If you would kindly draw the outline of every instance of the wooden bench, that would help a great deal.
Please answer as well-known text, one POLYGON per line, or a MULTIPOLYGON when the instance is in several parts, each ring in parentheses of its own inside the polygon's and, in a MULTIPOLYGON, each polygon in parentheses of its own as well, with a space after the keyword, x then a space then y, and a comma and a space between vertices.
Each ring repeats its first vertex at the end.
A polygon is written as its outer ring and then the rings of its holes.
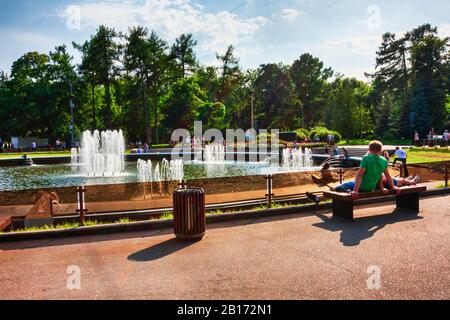
MULTIPOLYGON (((358 199, 380 198, 391 195, 396 195, 396 209, 403 210, 413 213, 419 213, 419 193, 426 191, 426 186, 408 186, 400 188, 400 192, 398 196, 394 190, 389 190, 389 194, 383 195, 381 191, 364 193, 358 193, 358 199)), ((333 207, 333 217, 342 218, 353 221, 354 217, 353 210, 354 212, 354 201, 350 193, 346 193, 330 191, 323 192, 325 197, 332 199, 333 207)))
POLYGON ((3 217, 5 216, 1 217, 0 218, 0 231, 4 231, 5 230, 10 226, 12 222, 12 218, 9 216, 3 217))

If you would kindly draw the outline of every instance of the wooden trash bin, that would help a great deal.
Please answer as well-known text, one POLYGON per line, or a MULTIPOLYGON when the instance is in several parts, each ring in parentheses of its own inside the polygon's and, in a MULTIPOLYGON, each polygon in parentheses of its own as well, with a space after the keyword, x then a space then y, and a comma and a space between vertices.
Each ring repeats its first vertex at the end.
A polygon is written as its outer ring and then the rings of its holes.
POLYGON ((174 232, 177 238, 189 240, 199 240, 203 238, 205 234, 206 226, 205 190, 201 188, 178 188, 173 191, 174 227, 174 232))

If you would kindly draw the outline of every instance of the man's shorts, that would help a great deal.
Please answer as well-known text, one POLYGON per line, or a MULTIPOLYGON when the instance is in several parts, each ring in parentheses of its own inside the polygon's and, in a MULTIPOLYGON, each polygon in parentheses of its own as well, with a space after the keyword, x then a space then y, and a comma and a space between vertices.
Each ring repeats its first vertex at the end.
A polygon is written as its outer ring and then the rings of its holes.
MULTIPOLYGON (((392 179, 394 186, 398 186, 398 180, 396 178, 392 178, 392 179)), ((387 181, 384 183, 384 187, 387 189, 391 188, 390 187, 387 181)))

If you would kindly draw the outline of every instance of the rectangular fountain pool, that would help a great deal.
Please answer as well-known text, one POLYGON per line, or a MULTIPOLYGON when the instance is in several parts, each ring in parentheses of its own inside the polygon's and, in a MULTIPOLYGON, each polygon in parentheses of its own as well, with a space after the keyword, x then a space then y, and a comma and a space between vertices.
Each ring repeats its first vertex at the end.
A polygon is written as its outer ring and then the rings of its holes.
MULTIPOLYGON (((79 171, 79 166, 66 164, 25 166, 4 167, 0 167, 0 191, 5 191, 20 190, 88 185, 94 185, 115 184, 139 182, 137 167, 136 162, 126 162, 124 173, 119 176, 105 177, 85 177, 79 171)), ((300 168, 292 167, 272 167, 267 163, 262 162, 254 163, 226 162, 218 163, 184 162, 184 180, 211 178, 229 177, 259 175, 293 172, 308 171, 314 171, 320 169, 317 167, 300 168)))

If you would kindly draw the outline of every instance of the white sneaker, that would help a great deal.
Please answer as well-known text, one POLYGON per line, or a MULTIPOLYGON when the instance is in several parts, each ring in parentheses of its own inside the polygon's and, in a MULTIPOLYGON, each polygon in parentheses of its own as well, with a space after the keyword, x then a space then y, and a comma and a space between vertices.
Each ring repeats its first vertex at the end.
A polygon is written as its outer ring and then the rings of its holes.
POLYGON ((416 183, 420 183, 421 182, 421 178, 420 175, 416 175, 416 176, 413 181, 416 183))

